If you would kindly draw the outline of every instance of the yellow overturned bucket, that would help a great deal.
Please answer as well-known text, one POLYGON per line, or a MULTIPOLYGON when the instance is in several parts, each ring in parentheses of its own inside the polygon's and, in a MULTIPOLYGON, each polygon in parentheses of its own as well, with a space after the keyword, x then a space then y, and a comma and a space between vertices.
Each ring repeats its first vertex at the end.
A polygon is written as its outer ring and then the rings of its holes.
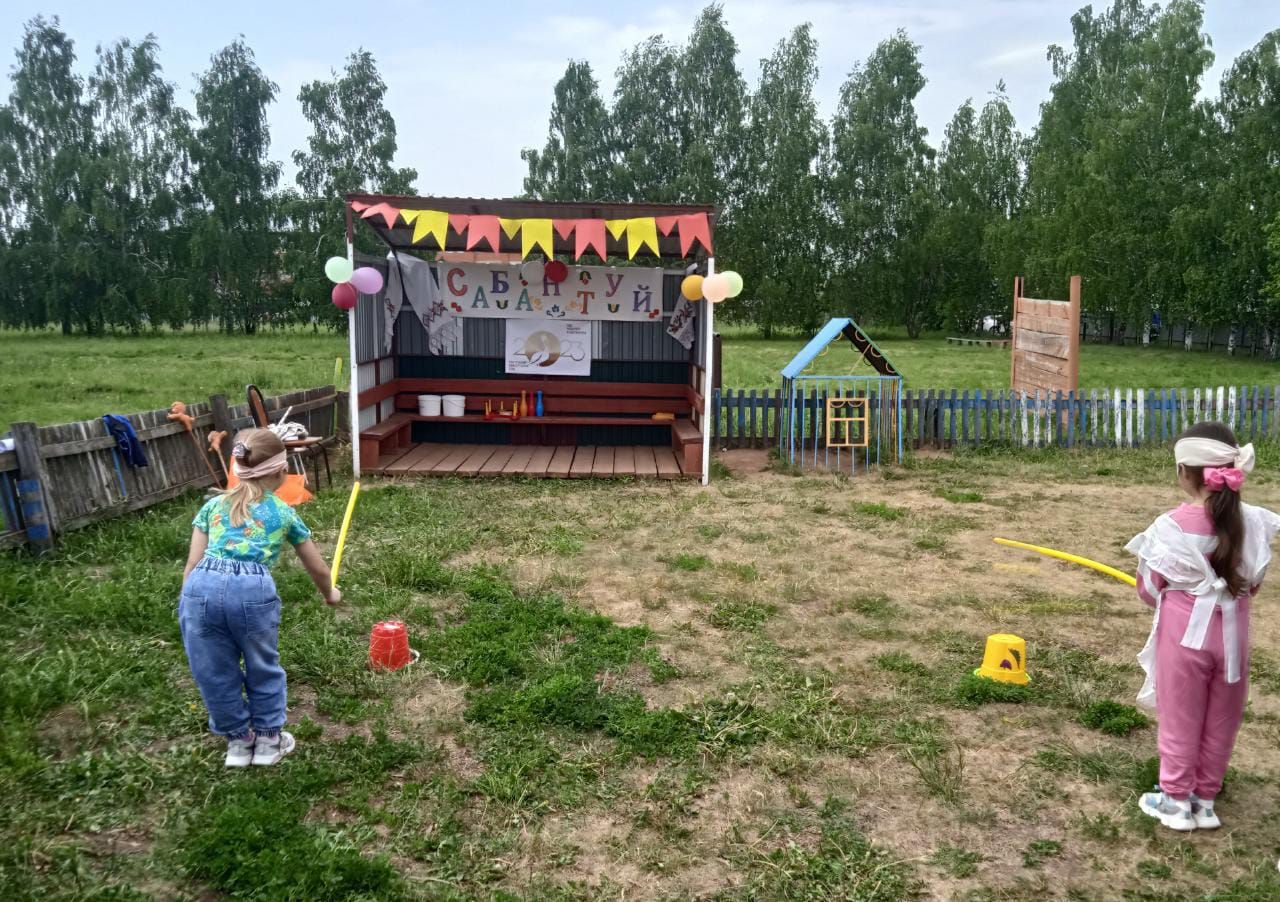
POLYGON ((994 634, 987 637, 982 666, 974 671, 974 675, 998 681, 1026 686, 1030 681, 1026 671, 1026 644, 1022 638, 1011 634, 994 634))

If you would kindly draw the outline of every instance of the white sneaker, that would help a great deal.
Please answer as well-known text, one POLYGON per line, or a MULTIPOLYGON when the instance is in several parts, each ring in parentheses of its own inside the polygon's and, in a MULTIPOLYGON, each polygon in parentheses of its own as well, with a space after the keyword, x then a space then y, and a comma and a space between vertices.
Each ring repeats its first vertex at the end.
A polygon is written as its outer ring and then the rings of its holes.
POLYGON ((232 738, 228 739, 225 766, 238 768, 249 766, 255 756, 255 740, 251 732, 249 740, 232 738))
POLYGON ((1166 827, 1181 832, 1194 831, 1197 827, 1197 822, 1193 814, 1190 800, 1180 801, 1172 798, 1162 791, 1143 793, 1139 800, 1140 809, 1145 813, 1157 819, 1166 827))
POLYGON ((286 731, 281 730, 275 739, 258 738, 252 758, 252 765, 269 766, 277 764, 283 757, 293 751, 296 743, 293 736, 286 731))
POLYGON ((1213 800, 1205 801, 1200 799, 1194 794, 1190 794, 1189 799, 1197 829, 1217 829, 1222 825, 1214 810, 1214 804, 1213 800))

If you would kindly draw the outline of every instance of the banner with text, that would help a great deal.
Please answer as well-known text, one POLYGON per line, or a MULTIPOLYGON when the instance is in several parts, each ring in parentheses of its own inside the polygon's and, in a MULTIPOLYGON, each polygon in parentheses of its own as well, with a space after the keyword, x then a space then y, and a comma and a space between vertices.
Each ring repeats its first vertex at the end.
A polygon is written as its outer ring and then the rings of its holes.
POLYGON ((545 376, 589 376, 591 365, 591 325, 580 322, 558 321, 545 322, 520 320, 508 322, 506 326, 506 373, 545 376))
POLYGON ((481 263, 441 263, 439 267, 441 294, 446 304, 457 316, 494 318, 592 320, 642 322, 660 321, 663 315, 663 271, 659 268, 626 268, 591 266, 568 266, 569 276, 559 284, 543 278, 531 281, 523 278, 520 265, 481 263))

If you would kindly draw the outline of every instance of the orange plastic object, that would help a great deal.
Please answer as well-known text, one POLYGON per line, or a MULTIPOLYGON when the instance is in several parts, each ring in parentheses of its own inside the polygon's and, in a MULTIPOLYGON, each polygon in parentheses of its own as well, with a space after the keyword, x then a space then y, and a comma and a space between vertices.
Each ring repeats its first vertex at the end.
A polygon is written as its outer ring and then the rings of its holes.
MULTIPOLYGON (((301 474, 287 474, 284 483, 273 493, 286 503, 295 507, 308 502, 314 499, 314 495, 307 490, 305 477, 301 474)), ((227 490, 237 485, 239 481, 234 471, 228 474, 227 490)))
POLYGON ((375 624, 371 630, 369 646, 369 666, 376 670, 397 670, 410 663, 412 657, 409 646, 407 628, 402 621, 386 621, 375 624))

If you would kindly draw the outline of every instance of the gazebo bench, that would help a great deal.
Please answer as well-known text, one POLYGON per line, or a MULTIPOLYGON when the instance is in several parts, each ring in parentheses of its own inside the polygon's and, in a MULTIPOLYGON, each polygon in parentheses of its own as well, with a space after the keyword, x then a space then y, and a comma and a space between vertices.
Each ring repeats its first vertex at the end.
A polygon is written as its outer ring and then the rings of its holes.
MULTIPOLYGON (((396 412, 380 423, 360 431, 362 465, 375 469, 380 455, 412 444, 413 423, 456 424, 485 424, 523 430, 539 427, 633 427, 666 428, 670 430, 672 448, 686 473, 702 471, 702 434, 692 416, 702 414, 702 396, 688 385, 660 383, 612 383, 559 380, 513 379, 509 380, 410 378, 400 377, 361 394, 360 403, 365 407, 394 397, 396 412), (462 417, 423 416, 418 413, 418 394, 465 395, 465 413, 462 417), (510 410, 524 390, 530 414, 518 420, 485 417, 486 401, 495 413, 503 406, 510 410), (534 416, 536 391, 543 392, 544 416, 534 416), (652 419, 655 413, 671 413, 672 419, 652 419)), ((526 445, 530 436, 527 432, 521 439, 526 445)), ((559 440, 548 444, 567 444, 559 440)))

